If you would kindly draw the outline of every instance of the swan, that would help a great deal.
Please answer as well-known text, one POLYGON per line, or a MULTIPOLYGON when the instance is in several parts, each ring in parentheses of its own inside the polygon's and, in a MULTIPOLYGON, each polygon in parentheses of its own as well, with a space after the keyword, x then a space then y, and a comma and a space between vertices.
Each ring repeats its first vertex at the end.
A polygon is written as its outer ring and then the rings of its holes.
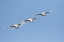
POLYGON ((34 22, 32 21, 36 19, 37 20, 39 19, 36 18, 30 18, 24 21, 28 22, 26 21, 30 22, 34 22))
POLYGON ((43 16, 47 16, 45 15, 51 12, 52 12, 54 11, 50 11, 48 12, 40 12, 39 14, 33 15, 32 16, 42 15, 43 16))
POLYGON ((8 28, 13 27, 17 29, 20 28, 18 27, 22 25, 20 24, 13 24, 10 26, 5 27, 3 28, 8 28))
POLYGON ((19 24, 13 24, 10 26, 5 27, 3 28, 8 28, 13 27, 17 29, 20 27, 18 26, 21 26, 27 22, 24 20, 19 24))

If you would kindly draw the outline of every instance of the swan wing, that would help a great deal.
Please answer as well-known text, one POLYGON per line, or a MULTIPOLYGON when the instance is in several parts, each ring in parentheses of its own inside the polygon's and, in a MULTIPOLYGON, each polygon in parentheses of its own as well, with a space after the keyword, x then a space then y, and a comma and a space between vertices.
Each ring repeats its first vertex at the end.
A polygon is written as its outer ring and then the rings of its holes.
POLYGON ((21 26, 27 22, 25 21, 24 19, 21 24, 21 26))
POLYGON ((14 26, 6 26, 8 27, 3 27, 5 28, 16 27, 14 26))

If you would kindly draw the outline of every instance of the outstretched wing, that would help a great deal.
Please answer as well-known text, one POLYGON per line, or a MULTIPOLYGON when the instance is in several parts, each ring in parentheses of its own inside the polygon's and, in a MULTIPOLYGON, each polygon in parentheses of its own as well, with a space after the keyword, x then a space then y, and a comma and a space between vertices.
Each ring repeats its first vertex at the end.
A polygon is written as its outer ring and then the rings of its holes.
POLYGON ((32 16, 43 15, 41 14, 37 14, 35 15, 30 15, 32 16))
POLYGON ((44 12, 45 14, 55 11, 55 10, 52 11, 44 12))
POLYGON ((36 14, 39 15, 43 15, 41 14, 36 14))
POLYGON ((30 19, 24 21, 29 22, 30 22, 30 19))
POLYGON ((37 18, 33 18, 34 21, 35 19, 38 20, 37 18))
POLYGON ((18 24, 16 25, 21 26, 21 24, 18 24))
POLYGON ((49 12, 44 12, 44 14, 51 13, 49 12))
POLYGON ((11 27, 16 27, 14 26, 8 26, 11 27))
POLYGON ((21 24, 21 26, 27 22, 25 21, 24 19, 21 24))
POLYGON ((16 27, 14 26, 6 26, 8 27, 3 27, 5 28, 16 27))

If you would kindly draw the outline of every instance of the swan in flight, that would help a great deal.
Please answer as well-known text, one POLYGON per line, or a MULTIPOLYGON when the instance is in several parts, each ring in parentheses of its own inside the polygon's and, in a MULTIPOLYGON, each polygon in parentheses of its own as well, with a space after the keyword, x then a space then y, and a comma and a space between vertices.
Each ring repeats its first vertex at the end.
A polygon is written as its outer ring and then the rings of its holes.
POLYGON ((26 21, 30 22, 33 22, 33 20, 39 20, 36 18, 31 18, 24 21, 28 22, 26 21))
POLYGON ((18 24, 13 24, 10 26, 5 27, 3 28, 8 28, 13 27, 17 29, 20 27, 18 26, 21 26, 27 22, 24 20, 23 19, 22 23, 18 24))
POLYGON ((48 12, 40 12, 39 14, 33 15, 32 16, 42 15, 43 16, 47 16, 45 15, 51 12, 52 12, 54 11, 50 11, 48 12))
POLYGON ((18 27, 22 25, 20 24, 13 24, 10 26, 5 27, 3 28, 8 28, 13 27, 17 29, 20 28, 18 27))

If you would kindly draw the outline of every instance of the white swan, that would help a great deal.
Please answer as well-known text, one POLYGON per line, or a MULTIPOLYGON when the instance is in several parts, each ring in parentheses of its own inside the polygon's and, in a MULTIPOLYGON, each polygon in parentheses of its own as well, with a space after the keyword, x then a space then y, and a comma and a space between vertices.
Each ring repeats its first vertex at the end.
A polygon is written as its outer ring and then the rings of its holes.
POLYGON ((32 21, 36 19, 37 20, 39 19, 36 18, 31 18, 24 21, 28 22, 26 21, 30 22, 34 22, 32 21))
POLYGON ((10 26, 5 27, 3 28, 8 28, 13 27, 17 29, 20 28, 18 27, 22 25, 20 24, 13 24, 10 26))
POLYGON ((8 28, 13 27, 17 29, 20 27, 18 26, 21 26, 27 22, 24 20, 23 19, 22 23, 18 24, 13 24, 10 26, 5 27, 3 28, 8 28))
POLYGON ((43 15, 41 16, 46 16, 47 13, 53 12, 54 11, 50 11, 48 12, 40 12, 39 14, 33 15, 32 16, 43 15))

